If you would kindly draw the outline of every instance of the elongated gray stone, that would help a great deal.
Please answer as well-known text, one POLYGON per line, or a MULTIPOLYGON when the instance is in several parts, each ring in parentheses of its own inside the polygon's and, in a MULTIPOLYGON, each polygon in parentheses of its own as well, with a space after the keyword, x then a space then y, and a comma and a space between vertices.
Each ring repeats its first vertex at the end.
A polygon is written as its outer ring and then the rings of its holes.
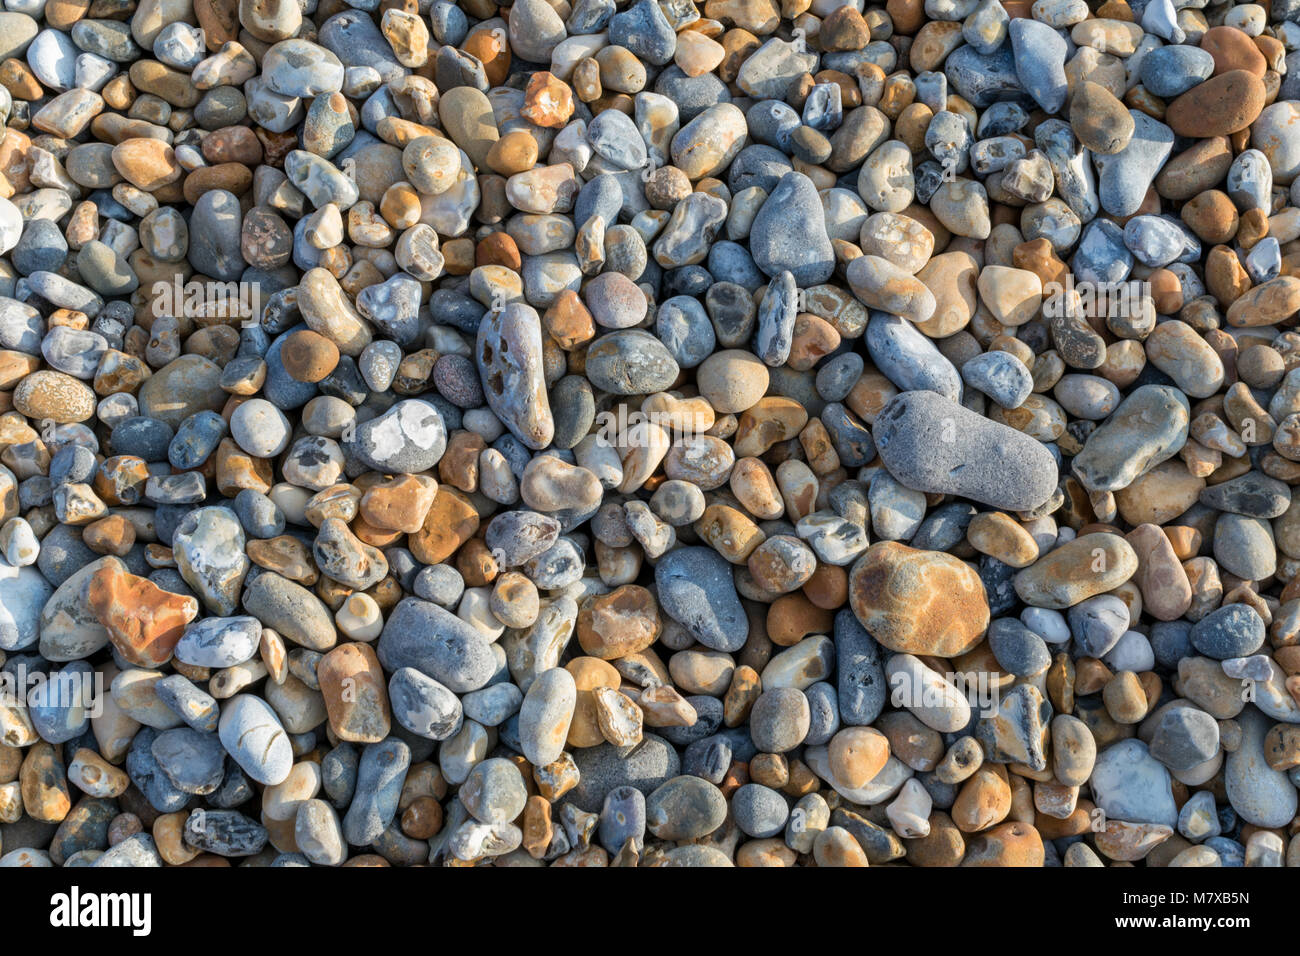
POLYGON ((669 616, 681 624, 701 643, 714 650, 726 652, 738 651, 744 644, 749 634, 748 621, 733 582, 731 567, 721 555, 708 547, 682 547, 669 552, 660 560, 655 569, 655 578, 661 608, 669 616))
POLYGON ((377 646, 378 659, 387 671, 395 672, 404 667, 411 667, 437 681, 456 693, 476 690, 486 685, 497 668, 496 660, 487 641, 472 625, 434 603, 408 597, 399 603, 387 620, 377 646))
POLYGON ((898 316, 873 310, 870 314, 865 340, 869 354, 879 370, 892 382, 902 390, 929 390, 954 401, 960 400, 962 392, 962 379, 956 368, 915 325, 898 316))
POLYGON ((1152 468, 1176 454, 1186 442, 1190 420, 1190 409, 1186 397, 1178 389, 1160 385, 1146 385, 1137 389, 1126 398, 1107 421, 1092 432, 1081 451, 1073 459, 1072 470, 1082 485, 1090 491, 1114 491, 1123 489, 1152 468))
POLYGON ((293 752, 288 736, 272 708, 262 698, 249 694, 240 694, 230 699, 224 706, 219 723, 218 734, 223 747, 247 774, 259 783, 273 785, 283 782, 288 776, 293 764, 293 752))
POLYGON ((776 277, 788 270, 799 286, 806 287, 827 281, 834 271, 835 259, 818 192, 811 179, 799 172, 789 172, 782 177, 754 219, 750 235, 750 251, 756 264, 769 276, 776 277))
POLYGON ((1018 17, 1009 23, 1009 35, 1015 57, 1016 73, 1022 85, 1047 113, 1057 113, 1064 104, 1068 90, 1064 66, 1069 50, 1066 42, 1055 29, 1045 23, 1030 18, 1018 17))
POLYGON ((1225 787, 1229 803, 1246 822, 1263 827, 1282 827, 1295 817, 1297 806, 1297 789, 1287 775, 1269 768, 1264 751, 1264 739, 1273 723, 1249 704, 1237 719, 1242 729, 1242 739, 1237 749, 1228 754, 1224 773, 1225 787))
POLYGON ((572 675, 565 669, 557 667, 541 672, 533 682, 523 700, 519 714, 519 741, 525 757, 537 767, 543 767, 559 759, 563 751, 576 704, 577 689, 572 675))
POLYGON ((510 303, 501 309, 488 312, 479 327, 475 353, 484 393, 490 408, 514 435, 529 448, 539 450, 549 446, 554 434, 554 425, 545 381, 540 318, 532 307, 521 303, 510 303))
POLYGON ((985 418, 932 391, 912 391, 899 394, 888 402, 877 417, 872 434, 884 465, 899 482, 916 491, 958 495, 992 507, 1015 511, 1030 511, 1046 502, 1056 490, 1058 475, 1055 459, 1041 443, 1014 429, 985 418))

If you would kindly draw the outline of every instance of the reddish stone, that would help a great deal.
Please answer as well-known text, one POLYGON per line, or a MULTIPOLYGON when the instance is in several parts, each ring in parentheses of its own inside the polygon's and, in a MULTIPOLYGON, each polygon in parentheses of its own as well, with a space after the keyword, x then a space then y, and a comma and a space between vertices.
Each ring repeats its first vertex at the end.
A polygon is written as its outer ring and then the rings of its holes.
POLYGON ((88 605, 109 632, 112 643, 128 662, 143 667, 158 667, 169 660, 188 623, 197 616, 199 608, 196 598, 171 593, 160 588, 150 581, 109 564, 93 574, 88 589, 88 605))

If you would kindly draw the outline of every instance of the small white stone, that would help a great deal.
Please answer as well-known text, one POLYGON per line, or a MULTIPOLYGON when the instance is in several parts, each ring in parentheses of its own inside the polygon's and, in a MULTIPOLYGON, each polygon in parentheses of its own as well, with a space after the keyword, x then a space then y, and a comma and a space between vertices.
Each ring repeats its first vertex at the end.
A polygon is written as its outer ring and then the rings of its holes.
POLYGON ((23 216, 17 207, 7 199, 0 198, 0 254, 8 253, 16 246, 22 234, 23 228, 23 216))
POLYGON ((910 778, 903 786, 898 795, 886 808, 886 814, 895 832, 905 839, 924 837, 929 835, 930 830, 929 817, 932 807, 932 799, 921 783, 915 778, 910 778))
POLYGON ((28 48, 25 58, 34 75, 46 86, 58 91, 64 91, 76 85, 76 62, 80 52, 66 33, 47 28, 39 33, 28 48))
POLYGON ((1173 43, 1181 43, 1185 38, 1183 31, 1177 26, 1177 17, 1172 0, 1153 0, 1146 7, 1143 14, 1141 25, 1146 32, 1160 37, 1173 43))
POLYGON ((1136 673, 1152 669, 1155 665, 1155 656, 1147 637, 1139 632, 1130 630, 1125 632, 1114 646, 1103 657, 1104 662, 1115 671, 1132 671, 1136 673))
POLYGON ((1044 608, 1026 607, 1021 613, 1020 618, 1023 624, 1049 644, 1063 644, 1070 640, 1071 634, 1066 618, 1058 611, 1044 608))
POLYGON ((515 503, 519 500, 519 488, 508 462, 498 449, 489 448, 480 453, 479 466, 479 490, 484 496, 497 503, 507 505, 515 503))
POLYGON ((206 57, 204 30, 182 22, 173 22, 164 27, 156 37, 153 46, 154 55, 162 62, 177 69, 192 70, 206 57))
POLYGON ((369 642, 380 636, 383 626, 383 618, 377 602, 366 593, 353 593, 335 615, 336 626, 351 640, 369 642))
POLYGON ((491 588, 468 588, 464 593, 457 608, 457 616, 471 625, 489 641, 494 641, 504 633, 505 627, 490 610, 491 588))
POLYGON ((76 59, 75 74, 75 87, 82 89, 97 92, 119 71, 116 64, 106 58, 90 53, 83 53, 76 59))
POLYGON ((39 542, 30 524, 23 517, 12 517, 0 529, 0 551, 7 562, 14 567, 30 566, 36 562, 40 549, 39 542))

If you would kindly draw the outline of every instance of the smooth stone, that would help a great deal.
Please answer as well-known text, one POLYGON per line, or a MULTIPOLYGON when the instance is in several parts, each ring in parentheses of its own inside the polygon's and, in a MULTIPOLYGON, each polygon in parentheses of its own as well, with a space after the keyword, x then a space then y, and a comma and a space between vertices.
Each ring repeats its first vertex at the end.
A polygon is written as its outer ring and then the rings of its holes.
POLYGON ((679 367, 663 343, 649 333, 634 329, 612 332, 600 338, 587 349, 586 374, 594 387, 618 395, 644 395, 662 391, 672 385, 679 373, 679 367))
POLYGON ((1069 51, 1068 43, 1055 29, 1035 19, 1018 17, 1010 21, 1008 31, 1014 56, 1016 74, 1023 87, 1048 114, 1058 113, 1065 102, 1068 92, 1065 64, 1069 51))
POLYGON ((293 762, 293 754, 289 739, 275 713, 263 699, 249 694, 240 694, 227 701, 222 709, 218 732, 222 745, 243 770, 257 782, 272 786, 283 782, 289 775, 293 762))
POLYGON ((1146 744, 1136 739, 1119 741, 1098 754, 1090 780, 1096 806, 1105 813, 1107 818, 1132 823, 1147 823, 1173 827, 1177 824, 1178 810, 1174 802, 1168 770, 1150 755, 1146 744))
POLYGON ((986 419, 934 391, 905 391, 891 399, 879 413, 871 432, 881 459, 892 475, 906 487, 929 493, 956 494, 993 507, 1016 511, 1031 511, 1046 502, 1055 490, 1058 478, 1055 460, 1043 444, 1009 427, 986 419))
POLYGON ((397 605, 387 619, 377 647, 380 661, 389 672, 408 666, 436 680, 455 693, 477 690, 488 683, 498 668, 489 644, 475 627, 435 604, 415 598, 406 598, 397 605))
POLYGON ((558 759, 563 751, 577 700, 577 690, 572 674, 563 668, 551 668, 540 673, 526 692, 519 713, 519 739, 524 756, 537 767, 544 767, 558 759))
POLYGON ((358 425, 352 438, 343 440, 344 453, 356 458, 370 468, 388 474, 402 473, 414 474, 430 470, 440 461, 446 448, 446 428, 438 409, 431 403, 415 399, 409 399, 396 403, 381 415, 358 425))
POLYGON ((413 734, 433 740, 444 740, 456 734, 462 726, 462 709, 460 700, 444 685, 411 667, 403 667, 395 672, 389 681, 388 695, 394 719, 413 734))
POLYGON ((174 652, 177 659, 192 666, 218 669, 237 665, 249 660, 257 653, 263 625, 254 617, 242 616, 229 618, 211 617, 194 622, 186 630, 174 652))
POLYGON ((667 553, 655 567, 655 578, 660 606, 663 612, 686 628, 698 641, 713 650, 727 652, 737 651, 743 646, 749 634, 748 621, 736 591, 731 567, 724 558, 711 548, 699 547, 681 547, 667 553))
POLYGON ((0 651, 18 651, 34 645, 44 631, 43 610, 55 593, 55 588, 35 566, 16 567, 0 563, 0 651))
POLYGON ((790 172, 783 176, 762 206, 752 225, 750 235, 750 250, 756 264, 769 276, 775 277, 787 271, 793 275, 798 286, 806 287, 828 281, 834 269, 834 253, 826 229, 819 196, 811 179, 799 172, 790 172))
POLYGON ((1186 396, 1172 387, 1152 384, 1141 386, 1130 393, 1106 422, 1090 434, 1082 449, 1073 459, 1072 470, 1084 487, 1093 491, 1119 491, 1162 462, 1176 454, 1186 441, 1190 419, 1190 409, 1186 396))
POLYGON ((405 742, 395 737, 390 737, 381 742, 366 745, 362 751, 357 773, 355 795, 343 820, 343 833, 348 843, 357 846, 367 846, 379 838, 396 814, 403 784, 411 761, 411 749, 405 742))
POLYGON ((1263 646, 1266 634, 1265 623, 1252 606, 1245 604, 1230 604, 1215 610, 1192 625, 1189 637, 1193 647, 1201 653, 1216 660, 1227 660, 1252 655, 1263 646))
POLYGON ((192 511, 178 524, 172 538, 172 545, 177 567, 182 577, 196 592, 210 611, 223 616, 233 615, 239 604, 239 592, 251 563, 244 553, 245 535, 233 510, 223 507, 206 507, 192 511))
POLYGON ((1136 128, 1129 142, 1120 152, 1109 155, 1094 155, 1094 162, 1097 168, 1100 203, 1104 210, 1116 217, 1131 216, 1139 210, 1149 188, 1172 151, 1175 135, 1168 126, 1140 111, 1129 109, 1136 128))
POLYGON ((1265 756, 1264 740, 1273 723, 1255 708, 1249 706, 1236 718, 1242 732, 1239 747, 1227 755, 1224 773, 1224 782, 1229 804, 1244 821, 1260 827, 1283 827, 1295 816, 1297 805, 1297 789, 1289 776, 1268 766, 1265 756))
POLYGON ((1127 605, 1116 595, 1100 595, 1080 602, 1069 609, 1067 617, 1071 634, 1079 651, 1090 657, 1101 658, 1115 646, 1129 627, 1130 617, 1127 605))

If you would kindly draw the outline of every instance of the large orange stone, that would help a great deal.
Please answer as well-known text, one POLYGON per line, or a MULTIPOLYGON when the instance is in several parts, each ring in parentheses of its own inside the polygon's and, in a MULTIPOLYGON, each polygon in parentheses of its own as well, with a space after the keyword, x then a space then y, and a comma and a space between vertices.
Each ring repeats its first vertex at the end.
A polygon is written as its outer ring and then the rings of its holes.
POLYGON ((525 102, 520 111, 521 115, 535 125, 547 128, 559 128, 565 125, 574 112, 572 89, 549 72, 543 71, 532 74, 525 92, 525 102))
POLYGON ((576 628, 579 642, 586 654, 602 660, 612 660, 645 650, 657 640, 662 629, 657 603, 652 593, 647 589, 638 585, 624 585, 607 594, 585 600, 579 612, 576 628))
POLYGON ((195 598, 165 591, 147 579, 126 572, 119 564, 109 563, 94 574, 88 586, 88 605, 108 631, 113 644, 129 663, 148 668, 157 667, 169 661, 186 627, 198 615, 199 605, 195 598))
POLYGON ((1172 101, 1167 108, 1166 122, 1177 135, 1199 139, 1231 134, 1249 128, 1266 105, 1267 95, 1265 85, 1260 78, 1245 70, 1231 70, 1215 76, 1195 86, 1172 101))
POLYGON ((1041 836, 1033 826, 1022 822, 1002 823, 968 842, 966 854, 961 865, 965 867, 1040 867, 1044 866, 1045 852, 1041 836))
POLYGON ((359 503, 359 510, 362 517, 375 528, 413 534, 420 531, 437 494, 438 484, 426 476, 408 475, 399 475, 370 486, 364 493, 359 503))
POLYGON ((963 561, 946 553, 914 549, 894 542, 881 542, 870 547, 854 566, 850 575, 850 605, 861 623, 881 645, 898 652, 949 658, 965 653, 979 643, 989 624, 990 612, 983 584, 975 571, 963 561))
POLYGON ((359 743, 377 743, 386 738, 391 728, 391 713, 386 681, 375 651, 365 643, 348 643, 339 645, 325 655, 318 664, 317 673, 329 720, 331 730, 342 740, 359 743))
POLYGON ((422 528, 408 537, 408 545, 415 558, 425 564, 437 564, 446 561, 477 531, 480 517, 468 497, 446 485, 440 485, 431 507, 426 515, 422 528))

